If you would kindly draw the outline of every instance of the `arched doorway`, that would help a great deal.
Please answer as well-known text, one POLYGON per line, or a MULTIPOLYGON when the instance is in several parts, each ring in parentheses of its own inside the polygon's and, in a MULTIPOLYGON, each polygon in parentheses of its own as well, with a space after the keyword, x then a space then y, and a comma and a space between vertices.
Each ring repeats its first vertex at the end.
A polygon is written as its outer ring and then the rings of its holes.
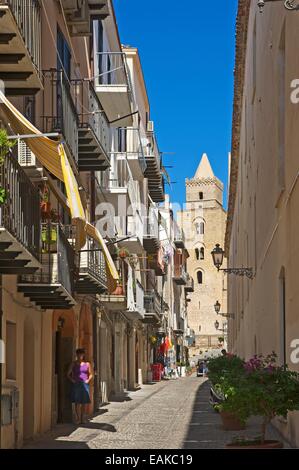
POLYGON ((23 431, 23 438, 28 439, 32 438, 34 434, 34 419, 35 415, 34 411, 35 399, 34 381, 35 377, 34 373, 35 367, 35 333, 33 323, 31 319, 27 317, 24 323, 24 337, 23 360, 23 431))
POLYGON ((53 319, 54 341, 54 349, 55 353, 54 362, 54 376, 53 385, 54 407, 54 423, 63 423, 72 422, 72 405, 70 397, 71 391, 71 382, 67 379, 67 374, 69 366, 74 359, 75 345, 75 315, 73 309, 69 310, 60 310, 54 311, 53 319))

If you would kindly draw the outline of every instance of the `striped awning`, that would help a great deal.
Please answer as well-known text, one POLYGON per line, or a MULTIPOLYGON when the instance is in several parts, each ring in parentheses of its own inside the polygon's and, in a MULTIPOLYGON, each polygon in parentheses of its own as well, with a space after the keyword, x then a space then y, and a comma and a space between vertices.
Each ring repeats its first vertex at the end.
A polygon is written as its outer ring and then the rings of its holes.
POLYGON ((54 141, 45 136, 22 115, 5 96, 0 90, 0 108, 6 119, 16 135, 35 135, 31 138, 29 137, 23 139, 44 167, 61 181, 65 184, 68 203, 72 221, 77 227, 76 249, 79 250, 85 246, 87 234, 97 242, 103 251, 108 269, 112 278, 118 280, 119 276, 116 268, 106 244, 98 230, 87 221, 85 212, 86 208, 83 206, 79 190, 78 183, 67 157, 63 142, 59 141, 54 141))

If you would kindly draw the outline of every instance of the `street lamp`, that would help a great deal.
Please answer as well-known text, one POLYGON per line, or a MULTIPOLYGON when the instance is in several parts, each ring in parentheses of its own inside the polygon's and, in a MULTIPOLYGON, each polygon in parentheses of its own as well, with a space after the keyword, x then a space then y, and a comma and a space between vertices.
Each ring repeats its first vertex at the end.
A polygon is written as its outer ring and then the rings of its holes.
POLYGON ((223 313, 220 314, 221 304, 217 301, 214 306, 215 311, 217 315, 219 314, 223 317, 227 318, 231 318, 233 319, 235 318, 235 314, 223 313))
POLYGON ((219 327, 220 325, 218 321, 216 320, 214 324, 216 330, 218 331, 222 331, 223 333, 227 333, 227 328, 224 328, 225 325, 228 326, 226 325, 228 324, 223 324, 223 328, 221 330, 219 327))
MULTIPOLYGON (((288 10, 298 10, 299 8, 297 1, 298 0, 284 0, 284 7, 288 10)), ((266 2, 275 1, 283 1, 281 0, 258 0, 258 2, 257 4, 261 13, 262 13, 266 2)))
POLYGON ((231 268, 221 269, 222 263, 223 265, 224 254, 225 254, 223 249, 221 248, 219 244, 216 244, 216 245, 212 252, 211 253, 213 260, 213 262, 218 271, 222 271, 227 274, 234 274, 240 276, 245 276, 252 280, 254 277, 254 273, 252 268, 231 268))
POLYGON ((214 306, 215 311, 217 314, 218 315, 220 313, 221 305, 219 302, 220 301, 216 301, 215 305, 214 306))

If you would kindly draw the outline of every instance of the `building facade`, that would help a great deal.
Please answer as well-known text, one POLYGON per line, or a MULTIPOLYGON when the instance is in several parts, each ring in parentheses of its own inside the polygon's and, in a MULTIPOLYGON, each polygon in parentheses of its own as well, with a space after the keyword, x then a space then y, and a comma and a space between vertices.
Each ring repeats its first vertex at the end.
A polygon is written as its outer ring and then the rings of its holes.
MULTIPOLYGON (((298 134, 296 130, 298 123, 298 108, 297 91, 293 81, 298 78, 299 61, 295 44, 298 37, 298 15, 286 10, 282 2, 266 3, 261 15, 256 2, 240 0, 238 8, 234 110, 229 206, 226 236, 226 250, 229 267, 241 266, 252 268, 254 275, 253 281, 245 277, 230 276, 228 284, 228 303, 230 311, 235 313, 237 319, 229 321, 229 349, 247 359, 256 354, 268 354, 275 350, 280 364, 288 364, 290 369, 298 371, 298 363, 291 358, 299 332, 298 305, 299 298, 296 282, 296 268, 298 256, 296 237, 298 230, 298 134)), ((299 445, 299 413, 290 413, 287 420, 277 419, 276 424, 294 445, 299 445)))
MULTIPOLYGON (((223 317, 217 316, 214 307, 216 301, 221 302, 221 313, 227 313, 226 284, 226 277, 221 271, 217 272, 213 263, 211 253, 217 243, 223 245, 224 241, 226 218, 226 213, 223 207, 223 184, 214 174, 207 155, 203 154, 199 165, 193 178, 186 180, 186 205, 183 211, 178 212, 178 218, 179 224, 184 230, 186 238, 186 244, 189 254, 187 261, 187 272, 194 280, 194 292, 189 294, 188 317, 189 326, 194 332, 194 341, 190 351, 191 355, 200 355, 207 350, 217 349, 220 345, 219 337, 223 339, 226 335, 224 330, 226 321, 223 317), (215 325, 217 320, 219 323, 218 330, 215 325)), ((226 337, 221 345, 225 345, 226 337)))
MULTIPOLYGON (((47 431, 57 423, 72 422, 73 415, 67 371, 78 347, 83 347, 92 369, 90 417, 102 405, 152 380, 152 365, 158 362, 175 369, 177 356, 183 362, 184 348, 185 323, 178 325, 173 316, 179 314, 186 318, 186 310, 173 311, 174 221, 170 205, 166 203, 162 162, 153 123, 138 48, 121 45, 113 5, 110 0, 80 2, 68 0, 42 2, 30 0, 22 5, 16 0, 0 0, 0 78, 3 82, 0 98, 0 148, 5 160, 0 167, 1 187, 5 196, 0 205, 0 306, 2 312, 0 338, 5 343, 6 361, 1 366, 1 448, 21 447, 23 442, 47 431)), ((184 304, 184 288, 176 291, 176 302, 184 304)))

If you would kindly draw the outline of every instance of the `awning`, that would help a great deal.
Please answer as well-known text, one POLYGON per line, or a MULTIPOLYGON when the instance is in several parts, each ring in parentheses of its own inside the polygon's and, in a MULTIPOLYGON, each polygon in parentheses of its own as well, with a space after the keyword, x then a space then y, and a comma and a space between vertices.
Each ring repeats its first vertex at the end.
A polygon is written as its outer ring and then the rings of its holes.
POLYGON ((80 249, 86 244, 86 234, 93 238, 100 246, 103 251, 108 269, 111 276, 115 281, 119 279, 118 273, 106 244, 97 229, 86 220, 85 209, 82 204, 77 181, 67 157, 64 146, 62 142, 56 142, 46 137, 19 112, 5 96, 0 90, 0 107, 8 122, 16 134, 21 135, 37 135, 38 137, 23 139, 31 150, 37 157, 40 162, 44 167, 65 184, 68 203, 73 223, 77 226, 77 232, 76 249, 80 249))

